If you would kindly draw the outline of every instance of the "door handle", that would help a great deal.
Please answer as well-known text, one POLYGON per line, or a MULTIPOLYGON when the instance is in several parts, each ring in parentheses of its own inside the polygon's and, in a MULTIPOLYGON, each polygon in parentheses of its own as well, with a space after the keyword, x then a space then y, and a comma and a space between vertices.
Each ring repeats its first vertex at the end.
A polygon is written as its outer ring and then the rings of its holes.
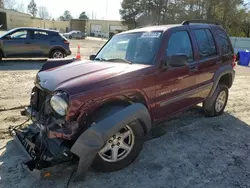
POLYGON ((25 44, 32 44, 30 42, 26 42, 25 44))

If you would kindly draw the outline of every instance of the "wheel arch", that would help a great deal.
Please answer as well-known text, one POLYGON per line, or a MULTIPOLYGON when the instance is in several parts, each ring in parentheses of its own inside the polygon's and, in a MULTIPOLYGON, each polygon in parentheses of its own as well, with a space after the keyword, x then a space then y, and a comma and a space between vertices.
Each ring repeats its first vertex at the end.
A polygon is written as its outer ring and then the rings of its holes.
POLYGON ((222 83, 228 86, 228 88, 231 88, 234 80, 235 75, 235 71, 233 69, 231 65, 227 65, 225 66, 224 66, 218 69, 214 75, 213 80, 213 86, 209 94, 208 98, 211 98, 216 89, 218 85, 218 84, 222 83))
MULTIPOLYGON (((101 109, 110 107, 115 106, 122 106, 127 107, 130 105, 137 103, 143 104, 148 110, 149 114, 151 114, 150 111, 148 104, 147 106, 147 101, 143 95, 141 93, 137 92, 130 96, 123 95, 121 96, 115 96, 103 101, 97 105, 89 112, 87 116, 84 116, 84 114, 82 114, 78 117, 78 121, 83 123, 84 124, 84 130, 86 130, 89 126, 89 125, 95 116, 101 109)), ((147 127, 145 126, 143 122, 140 121, 140 124, 141 122, 145 134, 149 131, 147 127)))
POLYGON ((61 46, 55 46, 51 48, 49 52, 49 57, 51 57, 53 51, 57 50, 61 50, 62 51, 66 54, 66 50, 61 46))

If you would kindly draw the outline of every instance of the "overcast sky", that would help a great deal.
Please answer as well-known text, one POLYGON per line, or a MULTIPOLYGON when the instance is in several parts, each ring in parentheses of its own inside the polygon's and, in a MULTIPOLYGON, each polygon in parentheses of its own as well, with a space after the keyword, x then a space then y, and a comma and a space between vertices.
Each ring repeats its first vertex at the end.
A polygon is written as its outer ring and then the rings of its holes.
MULTIPOLYGON (((120 10, 122 0, 35 0, 38 6, 42 5, 46 6, 51 14, 55 19, 62 15, 65 10, 69 10, 74 18, 78 18, 81 12, 86 11, 90 17, 91 19, 92 13, 92 12, 96 13, 97 19, 101 19, 106 18, 106 2, 108 8, 107 15, 107 19, 116 20, 120 20, 119 8, 120 10)), ((26 8, 30 1, 31 0, 16 0, 17 2, 21 2, 26 5, 25 6, 26 8)))

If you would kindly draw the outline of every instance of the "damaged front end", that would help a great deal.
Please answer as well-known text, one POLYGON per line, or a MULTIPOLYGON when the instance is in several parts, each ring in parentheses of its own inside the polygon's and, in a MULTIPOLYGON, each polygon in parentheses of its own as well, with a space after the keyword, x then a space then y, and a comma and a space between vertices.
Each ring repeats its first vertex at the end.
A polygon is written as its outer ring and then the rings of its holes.
POLYGON ((78 167, 76 171, 75 181, 83 180, 89 168, 93 162, 95 157, 109 139, 126 125, 136 120, 140 121, 147 131, 148 132, 151 128, 151 119, 147 108, 142 104, 133 104, 116 113, 89 127, 85 130, 80 129, 78 122, 71 121, 67 122, 65 119, 67 105, 68 103, 66 94, 62 92, 59 92, 51 94, 42 90, 37 87, 34 87, 31 98, 30 106, 20 113, 30 118, 33 122, 32 124, 24 128, 16 128, 10 127, 10 131, 16 141, 25 151, 28 156, 29 160, 23 163, 23 167, 39 179, 49 176, 52 173, 60 172, 71 164, 78 163, 78 167))
POLYGON ((56 169, 59 170, 58 166, 63 166, 73 162, 76 157, 70 150, 70 149, 74 143, 75 135, 77 131, 78 127, 78 122, 66 122, 65 117, 67 106, 67 96, 64 92, 55 93, 51 94, 42 90, 35 86, 32 91, 30 106, 26 107, 21 113, 21 115, 26 116, 32 120, 32 124, 24 128, 20 128, 10 127, 10 133, 14 136, 15 140, 21 148, 25 150, 29 160, 23 163, 23 166, 28 170, 33 173, 36 177, 40 179, 43 177, 48 176, 48 171, 51 173, 53 171, 52 167, 56 165, 56 169))

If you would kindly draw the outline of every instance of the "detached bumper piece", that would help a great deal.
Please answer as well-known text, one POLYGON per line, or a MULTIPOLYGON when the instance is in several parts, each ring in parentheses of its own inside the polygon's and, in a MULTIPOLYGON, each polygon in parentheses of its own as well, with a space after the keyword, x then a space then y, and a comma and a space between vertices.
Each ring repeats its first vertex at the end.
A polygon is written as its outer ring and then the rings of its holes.
POLYGON ((60 172, 72 163, 72 159, 73 155, 62 143, 64 141, 57 139, 47 139, 43 138, 39 130, 36 125, 33 124, 28 127, 24 129, 18 130, 10 130, 10 131, 14 138, 14 141, 18 144, 21 149, 27 156, 27 160, 22 163, 22 167, 35 177, 38 179, 42 179, 48 177, 52 174, 60 172))

